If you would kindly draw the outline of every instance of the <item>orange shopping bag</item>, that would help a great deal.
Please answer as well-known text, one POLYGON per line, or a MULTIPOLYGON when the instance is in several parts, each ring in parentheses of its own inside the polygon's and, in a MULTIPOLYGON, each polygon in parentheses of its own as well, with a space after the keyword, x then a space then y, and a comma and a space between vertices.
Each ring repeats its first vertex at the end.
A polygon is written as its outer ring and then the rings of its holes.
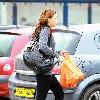
POLYGON ((63 88, 75 88, 78 82, 84 79, 84 75, 74 62, 71 58, 69 54, 67 53, 66 52, 63 56, 64 58, 61 68, 60 79, 60 83, 63 88))

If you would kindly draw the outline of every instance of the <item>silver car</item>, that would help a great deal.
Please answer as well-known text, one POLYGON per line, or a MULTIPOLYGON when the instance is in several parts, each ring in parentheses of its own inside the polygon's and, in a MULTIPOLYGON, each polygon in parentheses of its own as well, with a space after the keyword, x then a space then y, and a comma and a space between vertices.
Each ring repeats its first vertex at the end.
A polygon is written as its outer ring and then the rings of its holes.
MULTIPOLYGON (((67 28, 56 28, 56 29, 53 34, 56 42, 56 50, 59 51, 65 49, 69 52, 71 56, 74 61, 84 74, 85 75, 85 79, 79 83, 77 83, 77 87, 75 88, 64 89, 64 100, 100 100, 100 24, 87 24, 85 25, 80 25, 70 26, 67 28)), ((16 57, 15 64, 15 69, 13 73, 9 79, 9 86, 10 96, 11 100, 35 100, 36 94, 36 86, 37 84, 35 76, 33 76, 33 72, 30 70, 24 65, 21 53, 16 57)), ((46 100, 53 100, 54 98, 52 91, 50 91, 49 90, 48 95, 46 100)), ((54 71, 53 73, 57 78, 59 81, 59 72, 54 71)), ((54 68, 57 67, 57 63, 54 67, 54 68)), ((45 83, 44 84, 45 86, 45 83)))

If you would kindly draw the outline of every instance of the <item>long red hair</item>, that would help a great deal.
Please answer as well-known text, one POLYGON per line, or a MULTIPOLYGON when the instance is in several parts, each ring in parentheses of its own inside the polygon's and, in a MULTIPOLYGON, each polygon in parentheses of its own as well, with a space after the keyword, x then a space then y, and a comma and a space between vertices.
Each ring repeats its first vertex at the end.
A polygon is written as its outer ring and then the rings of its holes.
POLYGON ((46 9, 48 10, 43 10, 45 11, 41 13, 43 14, 41 14, 38 22, 36 26, 36 28, 32 35, 33 39, 34 37, 38 37, 39 34, 42 28, 46 26, 49 28, 50 28, 51 31, 51 28, 48 24, 48 18, 52 18, 52 17, 56 12, 55 11, 51 9, 46 9))

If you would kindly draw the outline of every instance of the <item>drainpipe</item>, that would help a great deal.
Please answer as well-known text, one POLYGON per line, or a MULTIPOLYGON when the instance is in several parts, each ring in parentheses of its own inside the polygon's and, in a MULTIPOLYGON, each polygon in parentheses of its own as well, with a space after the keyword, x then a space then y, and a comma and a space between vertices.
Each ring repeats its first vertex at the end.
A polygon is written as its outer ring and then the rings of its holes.
POLYGON ((13 12, 13 25, 17 25, 17 7, 16 3, 13 3, 13 10, 12 8, 13 12))
POLYGON ((91 24, 92 22, 92 4, 90 2, 88 5, 88 24, 91 24))
POLYGON ((63 8, 63 25, 68 26, 68 5, 67 0, 65 0, 63 8))

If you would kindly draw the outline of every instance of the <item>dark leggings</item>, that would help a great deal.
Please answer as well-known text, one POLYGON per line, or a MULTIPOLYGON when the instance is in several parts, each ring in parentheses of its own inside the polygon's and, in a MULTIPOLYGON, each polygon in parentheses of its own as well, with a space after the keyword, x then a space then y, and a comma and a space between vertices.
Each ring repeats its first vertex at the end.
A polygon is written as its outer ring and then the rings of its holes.
POLYGON ((49 89, 52 91, 55 97, 55 99, 53 100, 63 100, 64 95, 63 90, 58 81, 54 75, 38 75, 36 76, 37 82, 37 93, 36 100, 45 100, 47 96, 49 89))

